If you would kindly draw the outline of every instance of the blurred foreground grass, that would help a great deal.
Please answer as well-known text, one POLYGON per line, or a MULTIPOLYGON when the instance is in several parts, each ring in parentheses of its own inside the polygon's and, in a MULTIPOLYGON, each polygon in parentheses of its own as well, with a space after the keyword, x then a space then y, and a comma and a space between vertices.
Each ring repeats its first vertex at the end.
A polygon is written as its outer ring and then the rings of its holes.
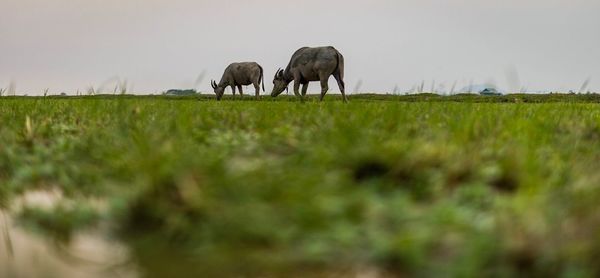
POLYGON ((467 97, 465 102, 445 101, 436 96, 402 97, 361 96, 353 98, 349 104, 334 101, 302 103, 288 97, 277 101, 199 101, 195 98, 127 97, 55 98, 0 98, 0 207, 18 215, 21 225, 59 241, 68 241, 75 231, 102 228, 128 245, 143 275, 152 277, 213 276, 326 276, 335 273, 345 276, 372 269, 384 276, 535 276, 592 277, 600 275, 600 129, 600 108, 594 95, 570 96, 555 100, 546 96, 508 96, 505 103, 494 103, 501 98, 467 97), (57 191, 62 197, 54 205, 41 207, 29 204, 17 209, 14 205, 24 193, 37 190, 57 191))

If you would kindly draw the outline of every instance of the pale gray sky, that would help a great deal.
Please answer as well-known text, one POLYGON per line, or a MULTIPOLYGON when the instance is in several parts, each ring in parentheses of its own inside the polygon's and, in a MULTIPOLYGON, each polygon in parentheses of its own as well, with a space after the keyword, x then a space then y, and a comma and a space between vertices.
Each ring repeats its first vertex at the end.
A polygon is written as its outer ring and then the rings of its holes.
MULTIPOLYGON (((265 68, 268 91, 275 70, 286 65, 295 49, 304 46, 333 45, 344 54, 346 61, 346 84, 351 92, 361 79, 360 92, 391 92, 396 85, 403 92, 424 81, 429 90, 434 79, 438 90, 449 89, 456 80, 458 88, 474 83, 494 82, 499 88, 517 90, 523 86, 531 90, 578 90, 587 78, 592 78, 588 89, 600 92, 600 38, 598 34, 600 5, 599 0, 511 0, 497 1, 475 0, 378 0, 366 1, 344 0, 308 0, 296 1, 274 0, 223 0, 219 1, 187 0, 0 0, 0 87, 6 87, 13 80, 19 92, 38 94, 48 87, 51 92, 73 92, 102 84, 113 77, 126 78, 137 93, 151 93, 173 88, 196 88, 206 91, 210 89, 209 78, 219 79, 225 66, 234 61, 257 61, 265 68), (196 87, 195 81, 202 72, 206 72, 206 79, 196 87)), ((312 84, 311 91, 318 91, 318 84, 312 84)), ((335 88, 335 82, 331 78, 330 87, 335 88)))

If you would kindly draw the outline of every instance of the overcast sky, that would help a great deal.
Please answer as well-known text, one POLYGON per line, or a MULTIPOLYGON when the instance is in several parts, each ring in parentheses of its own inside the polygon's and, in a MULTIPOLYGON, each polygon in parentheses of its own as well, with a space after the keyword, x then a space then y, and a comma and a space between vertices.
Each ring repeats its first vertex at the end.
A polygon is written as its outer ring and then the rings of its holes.
MULTIPOLYGON (((285 67, 292 53, 301 46, 333 45, 344 54, 346 65, 346 83, 349 91, 354 91, 360 80, 359 92, 392 92, 396 86, 401 93, 425 81, 425 89, 429 91, 434 80, 438 91, 449 90, 453 83, 459 88, 470 84, 493 83, 505 90, 579 90, 586 79, 590 79, 588 90, 600 91, 600 0, 509 0, 497 1, 475 0, 375 0, 367 1, 345 0, 303 0, 299 1, 263 0, 0 0, 0 87, 6 87, 12 81, 20 93, 39 94, 47 87, 52 92, 74 93, 92 86, 97 87, 111 79, 126 79, 136 93, 153 93, 172 88, 193 88, 209 91, 210 78, 220 79, 223 69, 232 61, 257 61, 266 69, 267 91, 272 87, 272 77, 277 67, 285 67), (203 72, 207 75, 199 85, 195 82, 203 72)), ((320 91, 316 83, 309 88, 313 92, 320 91)), ((336 89, 335 82, 332 78, 329 86, 336 89)))

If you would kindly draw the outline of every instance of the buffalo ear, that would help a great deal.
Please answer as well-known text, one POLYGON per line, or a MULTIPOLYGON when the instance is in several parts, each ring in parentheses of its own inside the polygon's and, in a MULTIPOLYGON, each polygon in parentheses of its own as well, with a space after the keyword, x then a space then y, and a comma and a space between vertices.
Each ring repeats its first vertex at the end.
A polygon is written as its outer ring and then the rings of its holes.
POLYGON ((216 87, 216 82, 213 80, 211 80, 211 87, 214 89, 216 89, 217 85, 216 87))
POLYGON ((283 78, 283 70, 279 69, 277 73, 277 77, 280 79, 283 78))

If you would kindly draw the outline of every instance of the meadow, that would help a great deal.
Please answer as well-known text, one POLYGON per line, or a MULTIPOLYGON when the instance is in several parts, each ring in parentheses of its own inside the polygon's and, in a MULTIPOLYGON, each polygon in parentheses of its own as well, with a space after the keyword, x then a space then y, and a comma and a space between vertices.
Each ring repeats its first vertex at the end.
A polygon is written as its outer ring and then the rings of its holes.
POLYGON ((140 276, 151 277, 249 277, 347 277, 368 273, 377 277, 513 277, 596 277, 600 275, 600 186, 600 95, 513 95, 494 97, 463 95, 446 97, 428 94, 412 96, 354 95, 346 105, 333 95, 321 103, 310 97, 305 103, 291 97, 252 99, 228 98, 217 103, 212 97, 110 96, 76 97, 0 97, 0 208, 29 232, 66 244, 81 231, 95 230, 126 245, 140 276), (49 207, 29 203, 15 205, 30 191, 60 195, 49 207))

